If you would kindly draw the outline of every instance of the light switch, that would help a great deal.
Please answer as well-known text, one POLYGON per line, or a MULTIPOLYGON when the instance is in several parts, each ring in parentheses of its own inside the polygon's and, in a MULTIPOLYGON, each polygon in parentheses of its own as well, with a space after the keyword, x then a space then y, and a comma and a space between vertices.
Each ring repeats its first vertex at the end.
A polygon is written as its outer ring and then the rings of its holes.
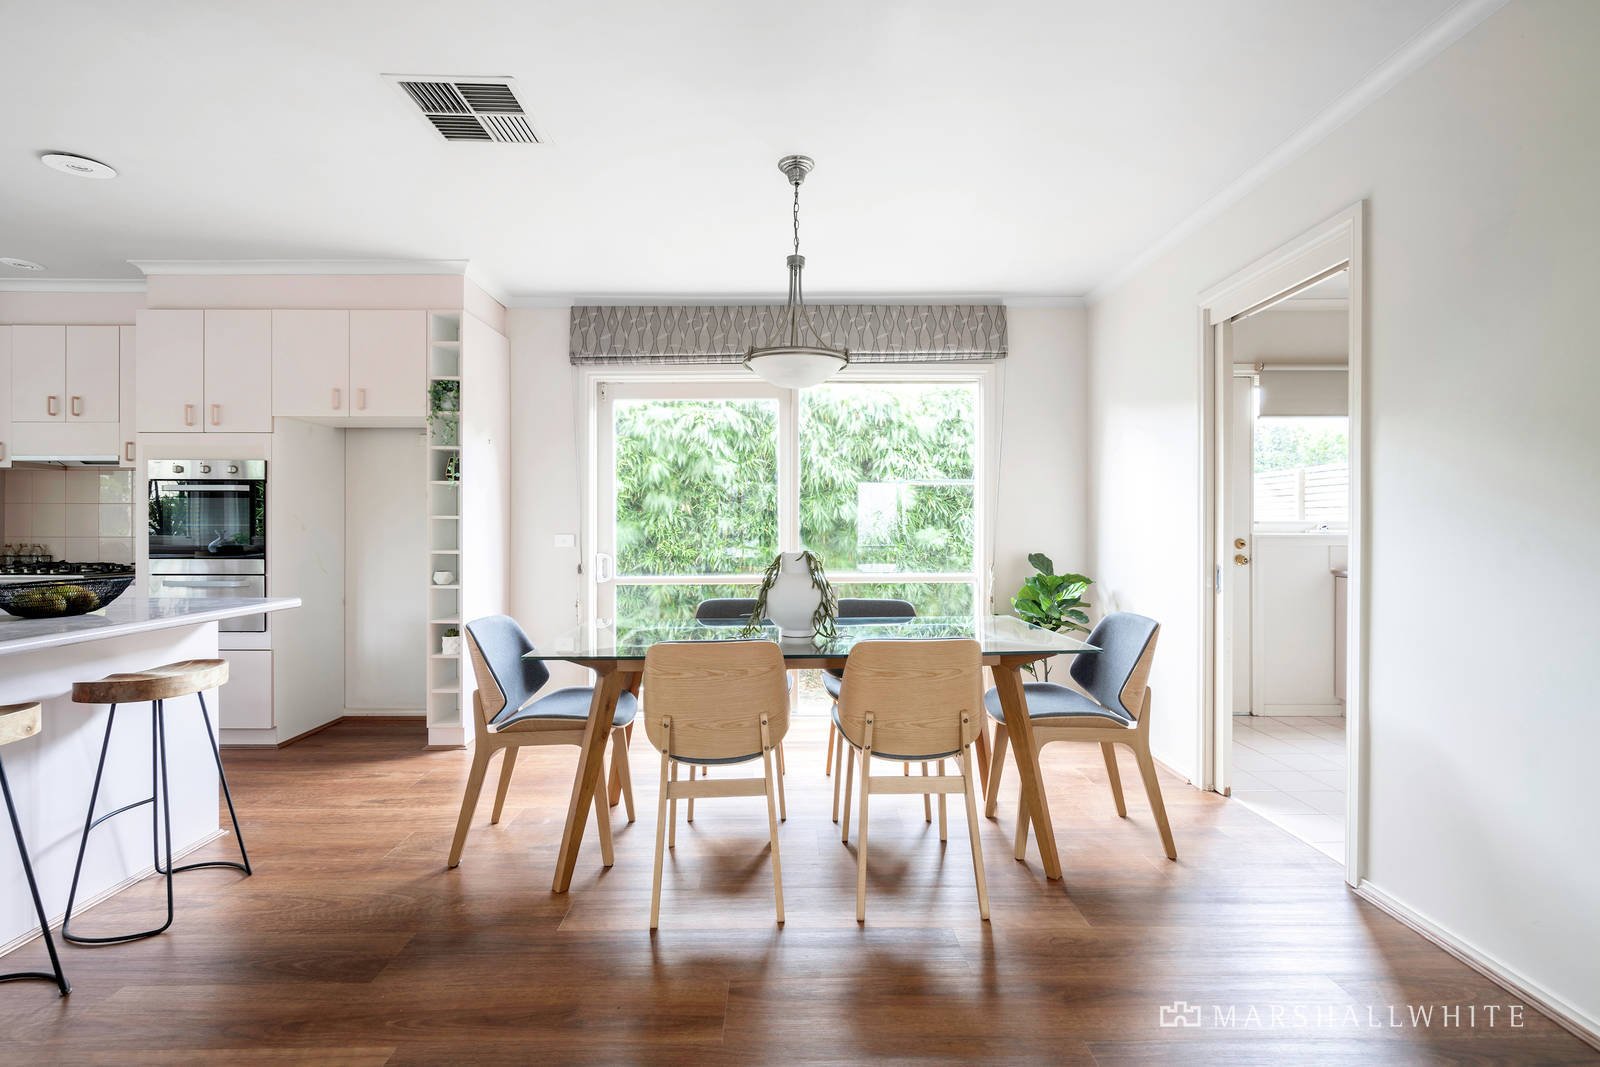
POLYGON ((554 537, 554 547, 559 548, 576 548, 576 539, 574 534, 556 534, 554 537))

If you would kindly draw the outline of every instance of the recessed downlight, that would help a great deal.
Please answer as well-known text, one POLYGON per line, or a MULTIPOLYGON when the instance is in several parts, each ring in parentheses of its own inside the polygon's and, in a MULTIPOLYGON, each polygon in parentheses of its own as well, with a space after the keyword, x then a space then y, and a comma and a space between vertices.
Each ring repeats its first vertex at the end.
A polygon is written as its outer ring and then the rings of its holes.
POLYGON ((29 271, 41 271, 45 269, 41 264, 23 259, 11 257, 0 257, 0 266, 29 271))
POLYGON ((80 177, 98 179, 111 179, 117 177, 117 171, 108 165, 90 158, 68 153, 45 153, 40 156, 42 164, 53 169, 80 177))

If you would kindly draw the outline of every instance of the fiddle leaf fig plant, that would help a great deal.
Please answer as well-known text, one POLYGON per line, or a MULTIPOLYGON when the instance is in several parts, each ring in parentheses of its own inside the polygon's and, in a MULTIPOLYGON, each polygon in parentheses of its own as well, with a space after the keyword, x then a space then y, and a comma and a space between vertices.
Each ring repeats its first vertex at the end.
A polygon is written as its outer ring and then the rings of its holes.
MULTIPOLYGON (((1087 606, 1084 595, 1093 581, 1086 576, 1074 573, 1056 575, 1052 559, 1042 553, 1033 553, 1027 558, 1037 573, 1027 578, 1012 599, 1013 608, 1023 621, 1054 632, 1089 633, 1087 606)), ((1048 659, 1045 663, 1045 677, 1048 678, 1048 659)))

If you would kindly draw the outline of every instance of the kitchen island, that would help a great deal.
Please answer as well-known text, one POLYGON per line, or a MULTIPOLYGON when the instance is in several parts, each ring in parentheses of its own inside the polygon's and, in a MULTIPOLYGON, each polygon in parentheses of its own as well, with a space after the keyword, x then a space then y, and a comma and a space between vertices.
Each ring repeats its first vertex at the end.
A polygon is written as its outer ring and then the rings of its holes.
MULTIPOLYGON (((46 910, 56 924, 64 911, 109 707, 72 703, 71 685, 116 673, 146 670, 169 662, 219 657, 218 621, 299 607, 299 598, 182 599, 133 597, 130 593, 96 613, 57 619, 22 619, 0 613, 0 705, 36 701, 43 705, 41 733, 29 740, 7 746, 3 758, 46 910)), ((171 794, 173 853, 188 852, 220 834, 217 773, 196 700, 187 698, 168 702, 167 744, 171 794)), ((150 814, 140 809, 106 822, 94 832, 86 858, 75 913, 143 877, 152 870, 150 814)), ((102 813, 151 795, 151 719, 147 705, 126 706, 118 717, 97 809, 102 813)), ((0 953, 37 934, 37 923, 20 866, 9 858, 0 862, 0 953)), ((225 688, 205 694, 214 727, 227 696, 225 688)))

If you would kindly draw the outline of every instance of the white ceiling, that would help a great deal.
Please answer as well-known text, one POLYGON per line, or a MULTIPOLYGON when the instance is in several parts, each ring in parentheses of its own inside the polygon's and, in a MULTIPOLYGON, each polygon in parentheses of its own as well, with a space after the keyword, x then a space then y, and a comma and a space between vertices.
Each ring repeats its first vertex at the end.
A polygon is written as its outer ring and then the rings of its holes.
POLYGON ((218 3, 213 0, 0 1, 0 67, 10 88, 0 99, 0 253, 45 263, 49 278, 138 278, 128 259, 465 259, 501 293, 578 297, 783 294, 790 194, 774 163, 785 152, 807 152, 819 162, 802 195, 802 241, 813 295, 1080 295, 1111 275, 1300 130, 1452 6, 1455 0, 1057 0, 1046 2, 659 0, 499 0, 218 3), (511 75, 547 145, 459 145, 440 141, 382 74, 511 75), (81 152, 119 168, 116 181, 87 181, 44 169, 36 156, 47 150, 81 152))

